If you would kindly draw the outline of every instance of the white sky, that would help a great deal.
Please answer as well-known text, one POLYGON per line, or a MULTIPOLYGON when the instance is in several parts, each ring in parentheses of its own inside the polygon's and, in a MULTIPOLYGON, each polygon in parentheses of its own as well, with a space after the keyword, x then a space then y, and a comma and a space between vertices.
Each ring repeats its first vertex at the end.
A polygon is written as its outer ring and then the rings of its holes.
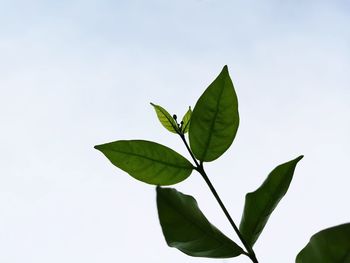
MULTIPOLYGON (((350 116, 350 4, 346 1, 222 1, 207 0, 144 1, 0 1, 0 209, 0 263, 46 263, 177 262, 251 262, 245 258, 222 260, 190 258, 167 246, 162 236, 156 212, 154 188, 137 181, 111 165, 93 146, 102 143, 122 139, 149 139, 173 147, 183 155, 188 156, 179 139, 161 128, 149 103, 153 101, 182 116, 189 105, 193 106, 208 84, 217 76, 223 65, 227 64, 239 98, 241 123, 234 145, 221 159, 207 165, 208 174, 238 225, 241 215, 245 193, 255 190, 275 166, 304 153, 305 157, 299 164, 289 191, 272 216, 255 247, 260 263, 294 262, 295 256, 312 234, 324 228, 350 221, 349 198, 350 116)), ((235 235, 199 175, 194 173, 188 180, 175 186, 179 190, 196 197, 201 208, 213 224, 235 240, 235 235)))

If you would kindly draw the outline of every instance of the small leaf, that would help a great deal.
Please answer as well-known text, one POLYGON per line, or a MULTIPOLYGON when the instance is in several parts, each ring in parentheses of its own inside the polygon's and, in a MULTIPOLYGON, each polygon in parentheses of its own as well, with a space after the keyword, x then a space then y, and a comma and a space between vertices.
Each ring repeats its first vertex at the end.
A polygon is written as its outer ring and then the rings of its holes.
POLYGON ((200 210, 195 199, 191 196, 183 194, 175 189, 157 187, 157 203, 159 219, 167 244, 171 247, 175 247, 187 255, 197 257, 220 258, 224 258, 235 257, 243 253, 243 249, 227 237, 214 226, 210 223, 200 210))
POLYGON ((189 107, 189 108, 185 115, 183 116, 182 121, 182 132, 183 134, 187 133, 189 129, 190 121, 192 113, 191 107, 189 107))
POLYGON ((168 185, 175 184, 184 180, 190 175, 193 169, 193 165, 185 158, 173 150, 160 144, 153 142, 141 140, 134 140, 126 141, 123 140, 95 146, 96 149, 101 151, 113 164, 129 174, 134 178, 149 184, 160 185, 168 185))
POLYGON ((177 133, 179 128, 176 122, 170 114, 162 107, 158 105, 151 103, 155 110, 158 118, 162 125, 169 131, 173 133, 177 133))
POLYGON ((229 75, 227 66, 225 66, 217 78, 212 82, 199 99, 194 107, 191 119, 191 124, 189 130, 189 134, 190 146, 193 153, 198 160, 207 162, 215 160, 223 154, 231 145, 235 137, 238 128, 239 122, 238 104, 236 95, 233 84, 229 75))
POLYGON ((348 223, 326 229, 319 232, 312 236, 308 244, 301 250, 296 259, 296 263, 350 263, 350 223, 348 223))
POLYGON ((291 182, 296 165, 304 157, 299 155, 299 157, 276 167, 268 176, 264 182, 257 190, 246 195, 244 210, 240 226, 240 230, 245 240, 250 244, 248 245, 253 246, 264 228, 271 214, 287 191, 291 182))

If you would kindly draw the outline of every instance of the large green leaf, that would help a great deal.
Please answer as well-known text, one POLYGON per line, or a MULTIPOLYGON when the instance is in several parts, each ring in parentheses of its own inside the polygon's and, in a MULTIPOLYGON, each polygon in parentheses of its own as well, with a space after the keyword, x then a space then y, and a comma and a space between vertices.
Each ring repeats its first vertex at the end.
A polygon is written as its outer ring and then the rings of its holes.
POLYGON ((135 178, 146 183, 157 185, 171 185, 185 180, 191 173, 193 169, 193 165, 185 158, 173 150, 160 144, 153 142, 141 140, 130 140, 128 141, 123 140, 95 146, 95 148, 99 150, 116 166, 128 173, 135 178))
POLYGON ((319 232, 312 236, 309 242, 303 250, 298 254, 296 259, 296 263, 350 263, 350 223, 347 223, 323 230, 319 232))
POLYGON ((219 75, 209 86, 198 100, 193 110, 189 132, 190 147, 195 156, 198 160, 207 162, 215 160, 223 154, 231 145, 235 137, 238 128, 239 122, 238 104, 236 95, 233 84, 229 75, 227 66, 225 66, 219 75))
POLYGON ((177 133, 178 129, 179 129, 177 124, 175 120, 173 118, 164 108, 159 105, 158 105, 151 103, 155 110, 158 118, 162 125, 169 131, 175 133, 177 133))
POLYGON ((197 257, 224 258, 235 257, 243 253, 243 249, 227 237, 214 226, 210 223, 200 210, 195 199, 191 196, 183 194, 172 188, 163 188, 157 187, 157 204, 160 223, 166 240, 168 245, 176 248, 188 255, 197 257))
POLYGON ((244 210, 240 226, 240 230, 245 240, 250 244, 248 245, 253 246, 264 228, 271 214, 287 191, 291 182, 296 165, 304 156, 300 156, 295 159, 278 166, 270 173, 264 182, 257 190, 246 195, 244 210))

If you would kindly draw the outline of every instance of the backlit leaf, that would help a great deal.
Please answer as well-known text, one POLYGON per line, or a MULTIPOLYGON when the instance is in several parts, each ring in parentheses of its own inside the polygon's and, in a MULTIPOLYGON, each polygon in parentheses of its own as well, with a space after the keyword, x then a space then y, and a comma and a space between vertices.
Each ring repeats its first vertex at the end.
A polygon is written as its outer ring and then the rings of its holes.
POLYGON ((183 116, 182 121, 182 130, 183 134, 187 133, 189 129, 190 121, 192 113, 191 107, 189 107, 189 108, 185 115, 183 116))
POLYGON ((198 100, 193 110, 189 132, 190 147, 193 153, 198 160, 207 162, 215 160, 223 154, 231 145, 235 137, 238 128, 239 122, 238 104, 236 95, 233 84, 230 77, 227 66, 225 66, 219 75, 209 86, 198 100))
POLYGON ((170 114, 162 107, 158 105, 151 103, 155 110, 158 118, 162 125, 169 131, 175 133, 177 133, 178 129, 179 129, 177 124, 176 122, 170 114))
POLYGON ((183 194, 174 189, 157 187, 157 205, 159 218, 163 233, 168 245, 177 249, 190 256, 198 257, 223 258, 235 257, 243 253, 242 249, 235 243, 227 237, 214 226, 210 223, 200 210, 195 199, 191 196, 183 194))
POLYGON ((291 182, 296 165, 304 157, 299 155, 299 157, 276 167, 268 176, 264 182, 257 190, 246 195, 244 210, 240 226, 240 230, 245 240, 250 244, 248 245, 253 246, 264 228, 271 214, 287 191, 291 182))
POLYGON ((191 174, 193 167, 191 163, 185 158, 173 150, 160 144, 153 142, 141 140, 130 140, 128 141, 122 140, 95 146, 95 148, 99 150, 116 166, 128 173, 134 178, 149 184, 160 185, 171 185, 183 181, 191 174))
POLYGON ((348 223, 326 229, 319 232, 312 236, 309 242, 304 249, 301 250, 296 259, 296 263, 350 263, 350 223, 348 223))

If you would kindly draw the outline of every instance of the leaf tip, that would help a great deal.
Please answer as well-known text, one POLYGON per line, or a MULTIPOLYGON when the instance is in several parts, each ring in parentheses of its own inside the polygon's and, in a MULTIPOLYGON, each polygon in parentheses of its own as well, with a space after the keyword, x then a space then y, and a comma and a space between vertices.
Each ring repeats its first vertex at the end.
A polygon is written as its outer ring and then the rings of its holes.
POLYGON ((102 152, 103 150, 103 144, 99 145, 95 145, 94 148, 95 149, 102 152))
POLYGON ((299 156, 295 159, 297 162, 304 158, 304 155, 301 155, 299 156))
POLYGON ((228 67, 226 64, 223 68, 221 73, 226 74, 224 75, 229 75, 229 72, 228 67))

